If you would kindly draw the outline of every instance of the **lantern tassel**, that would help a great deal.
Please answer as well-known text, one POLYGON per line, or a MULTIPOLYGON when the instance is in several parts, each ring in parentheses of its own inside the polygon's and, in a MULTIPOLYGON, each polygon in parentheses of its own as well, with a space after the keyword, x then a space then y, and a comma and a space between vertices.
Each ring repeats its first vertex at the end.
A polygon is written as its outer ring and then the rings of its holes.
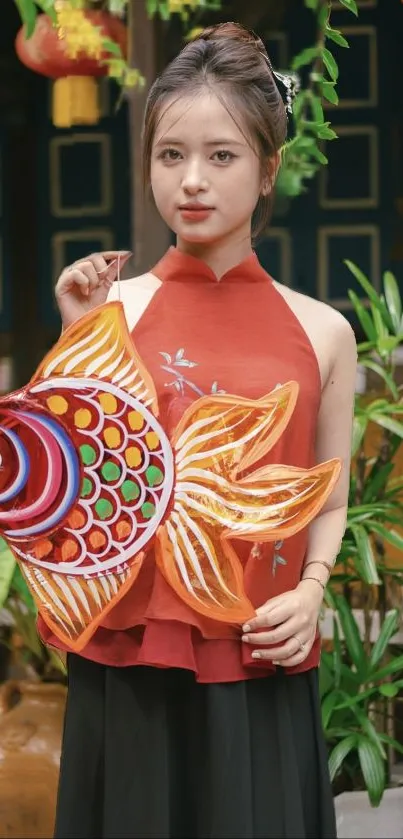
POLYGON ((59 128, 67 128, 77 125, 96 125, 100 118, 99 97, 97 81, 92 77, 78 75, 62 77, 55 80, 53 86, 52 116, 53 124, 59 128))

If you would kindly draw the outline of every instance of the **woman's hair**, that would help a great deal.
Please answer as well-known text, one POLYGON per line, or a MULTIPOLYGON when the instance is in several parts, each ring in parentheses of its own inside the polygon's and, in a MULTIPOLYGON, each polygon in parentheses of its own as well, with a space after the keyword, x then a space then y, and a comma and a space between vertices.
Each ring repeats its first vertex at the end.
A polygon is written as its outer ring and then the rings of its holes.
MULTIPOLYGON (((256 143, 263 173, 267 174, 270 161, 283 145, 287 134, 287 118, 284 104, 276 84, 269 58, 262 41, 253 33, 236 23, 223 23, 206 29, 192 41, 187 44, 156 80, 150 89, 145 110, 143 132, 143 172, 145 186, 150 182, 150 175, 152 147, 156 130, 166 104, 183 96, 191 96, 207 87, 214 92, 235 120, 240 116, 252 142, 256 143)), ((273 202, 273 194, 271 190, 267 196, 260 196, 252 221, 252 230, 255 237, 263 231, 269 220, 273 202)), ((237 123, 239 128, 244 131, 243 127, 237 123)))

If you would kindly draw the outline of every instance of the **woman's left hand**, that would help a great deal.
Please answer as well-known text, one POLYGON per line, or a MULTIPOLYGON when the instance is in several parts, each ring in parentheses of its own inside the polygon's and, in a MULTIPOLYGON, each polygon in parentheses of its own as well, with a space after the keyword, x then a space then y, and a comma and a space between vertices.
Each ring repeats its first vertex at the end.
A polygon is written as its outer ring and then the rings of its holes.
POLYGON ((317 624, 323 597, 323 592, 320 585, 314 580, 306 580, 300 582, 296 589, 274 597, 265 604, 256 610, 256 617, 250 620, 243 628, 242 642, 258 647, 262 645, 274 645, 267 649, 255 649, 252 654, 253 658, 270 660, 284 667, 291 667, 301 664, 309 654, 316 636, 317 624))

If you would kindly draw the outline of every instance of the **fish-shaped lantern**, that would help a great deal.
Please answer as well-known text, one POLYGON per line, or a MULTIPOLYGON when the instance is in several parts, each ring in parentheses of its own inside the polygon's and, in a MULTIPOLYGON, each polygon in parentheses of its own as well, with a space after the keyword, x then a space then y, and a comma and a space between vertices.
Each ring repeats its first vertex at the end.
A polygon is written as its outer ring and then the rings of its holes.
POLYGON ((0 531, 16 557, 42 617, 55 635, 76 652, 82 650, 106 615, 136 581, 147 549, 153 546, 158 567, 179 598, 198 613, 230 624, 240 624, 255 613, 244 591, 242 565, 230 540, 236 538, 260 543, 287 538, 306 526, 321 509, 339 477, 340 461, 332 460, 308 470, 278 464, 252 470, 278 440, 292 416, 299 388, 293 381, 254 401, 231 395, 203 396, 187 408, 170 440, 158 419, 158 403, 154 385, 134 347, 120 301, 100 305, 70 326, 45 358, 27 387, 0 399, 0 531))

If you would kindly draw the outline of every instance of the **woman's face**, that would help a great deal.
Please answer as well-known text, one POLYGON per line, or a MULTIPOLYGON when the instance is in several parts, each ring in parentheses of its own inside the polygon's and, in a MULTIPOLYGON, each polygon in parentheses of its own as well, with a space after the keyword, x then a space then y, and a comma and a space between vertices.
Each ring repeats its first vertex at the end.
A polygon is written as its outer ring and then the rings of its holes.
POLYGON ((235 120, 212 92, 204 91, 193 97, 182 97, 165 107, 157 127, 152 148, 151 173, 151 185, 157 208, 167 224, 177 235, 178 243, 211 244, 229 239, 239 239, 251 236, 251 217, 257 203, 262 185, 260 160, 248 137, 247 130, 239 115, 235 114, 235 120))

